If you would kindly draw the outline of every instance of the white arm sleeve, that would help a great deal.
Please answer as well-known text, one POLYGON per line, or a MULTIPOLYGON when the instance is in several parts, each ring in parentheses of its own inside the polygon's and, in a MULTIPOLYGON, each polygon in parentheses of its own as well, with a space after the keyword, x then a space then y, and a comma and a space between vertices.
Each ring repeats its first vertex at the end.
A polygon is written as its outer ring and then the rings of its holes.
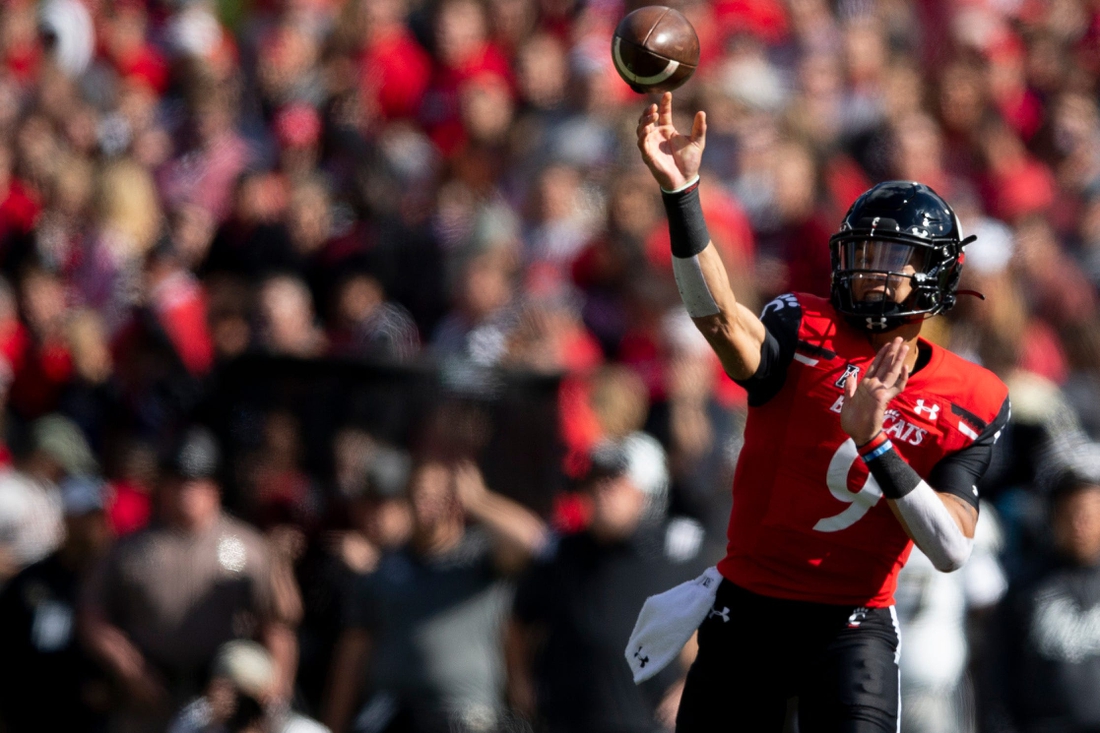
POLYGON ((917 487, 901 498, 894 501, 916 544, 929 558, 937 569, 943 572, 950 572, 961 568, 970 555, 973 541, 965 536, 937 493, 926 482, 921 481, 917 487))
POLYGON ((716 315, 720 312, 702 272, 697 254, 688 258, 672 257, 672 264, 674 276, 683 302, 689 315, 694 318, 716 315))

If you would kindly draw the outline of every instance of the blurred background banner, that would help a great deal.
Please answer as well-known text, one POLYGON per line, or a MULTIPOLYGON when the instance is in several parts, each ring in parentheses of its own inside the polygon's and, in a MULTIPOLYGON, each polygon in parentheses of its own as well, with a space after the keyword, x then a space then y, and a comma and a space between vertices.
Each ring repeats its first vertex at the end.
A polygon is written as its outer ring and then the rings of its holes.
MULTIPOLYGON (((375 365, 335 359, 303 360, 256 355, 239 358, 219 372, 207 402, 197 413, 222 439, 226 456, 224 488, 226 506, 246 513, 255 509, 256 491, 277 492, 280 485, 291 491, 295 477, 328 482, 336 480, 334 447, 344 435, 365 434, 372 440, 360 446, 359 462, 371 464, 371 443, 408 446, 413 453, 427 452, 449 462, 472 458, 482 465, 487 483, 548 516, 552 498, 568 486, 562 467, 564 449, 559 436, 557 400, 560 377, 509 371, 457 361, 435 365, 375 365), (269 473, 277 463, 285 467, 285 473, 269 473)), ((316 495, 298 500, 317 501, 316 495)))

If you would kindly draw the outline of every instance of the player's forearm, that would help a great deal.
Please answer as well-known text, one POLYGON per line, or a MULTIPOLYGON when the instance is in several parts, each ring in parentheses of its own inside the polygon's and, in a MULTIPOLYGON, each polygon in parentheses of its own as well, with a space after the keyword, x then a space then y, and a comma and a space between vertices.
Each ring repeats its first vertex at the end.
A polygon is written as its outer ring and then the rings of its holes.
POLYGON ((513 500, 491 491, 486 490, 477 500, 470 503, 467 509, 471 517, 483 524, 493 536, 529 556, 537 554, 545 545, 547 533, 546 526, 538 516, 513 500))
POLYGON ((860 449, 860 453, 885 496, 912 540, 928 557, 937 569, 947 573, 959 569, 969 557, 972 546, 972 527, 969 533, 964 531, 963 522, 949 509, 943 497, 925 482, 893 448, 892 443, 881 434, 860 449))
POLYGON ((144 656, 121 630, 93 611, 86 610, 81 614, 80 623, 82 640, 86 648, 113 674, 122 679, 142 675, 146 666, 144 656))
POLYGON ((353 714, 363 681, 363 673, 370 651, 370 639, 366 632, 358 629, 352 629, 344 632, 336 646, 322 706, 322 722, 335 733, 342 733, 346 731, 353 714))
POLYGON ((537 704, 533 671, 534 661, 532 631, 527 625, 512 617, 506 625, 505 634, 504 654, 508 679, 508 693, 512 706, 530 719, 535 715, 537 704))
POLYGON ((267 648, 275 664, 277 676, 277 694, 283 699, 288 700, 292 696, 298 663, 298 647, 297 638, 292 628, 284 623, 272 622, 265 625, 262 635, 264 644, 267 648))
POLYGON ((682 299, 689 315, 714 349, 728 374, 734 378, 748 378, 755 372, 765 331, 759 320, 737 302, 724 264, 708 233, 699 198, 698 179, 683 191, 662 192, 669 223, 673 272, 682 299))

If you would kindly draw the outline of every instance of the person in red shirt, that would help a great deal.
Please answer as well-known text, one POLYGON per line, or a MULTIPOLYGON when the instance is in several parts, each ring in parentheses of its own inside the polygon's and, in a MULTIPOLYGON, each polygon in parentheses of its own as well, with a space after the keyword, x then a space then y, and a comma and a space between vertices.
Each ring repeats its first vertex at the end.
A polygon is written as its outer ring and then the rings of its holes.
POLYGON ((432 141, 444 156, 449 157, 461 149, 467 138, 461 114, 461 89, 467 82, 486 75, 498 77, 506 81, 511 94, 512 74, 508 58, 490 39, 486 8, 476 0, 446 0, 436 7, 433 22, 433 35, 436 61, 429 84, 422 98, 419 113, 419 121, 432 141))
POLYGON ((736 471, 726 557, 716 566, 722 577, 713 607, 698 629, 699 652, 686 680, 675 729, 681 733, 714 730, 716 721, 729 720, 731 729, 763 733, 783 730, 788 698, 797 697, 801 731, 887 732, 897 730, 899 711, 899 642, 893 596, 897 575, 915 542, 942 572, 960 568, 969 555, 978 514, 977 481, 989 465, 992 450, 1010 414, 1006 386, 991 373, 919 337, 923 321, 954 306, 965 244, 958 218, 940 195, 920 183, 895 181, 875 185, 856 200, 831 240, 832 280, 830 299, 795 292, 777 297, 756 316, 738 303, 721 260, 710 239, 699 201, 699 166, 705 143, 706 113, 697 112, 690 135, 679 134, 672 123, 670 93, 642 113, 637 132, 642 158, 661 187, 669 221, 674 274, 687 311, 719 357, 727 374, 747 389, 749 405, 744 446, 736 471))
POLYGON ((387 120, 416 118, 423 97, 431 80, 432 58, 415 38, 406 23, 410 5, 404 0, 373 0, 359 3, 353 22, 359 26, 361 43, 358 60, 360 92, 367 110, 387 120))

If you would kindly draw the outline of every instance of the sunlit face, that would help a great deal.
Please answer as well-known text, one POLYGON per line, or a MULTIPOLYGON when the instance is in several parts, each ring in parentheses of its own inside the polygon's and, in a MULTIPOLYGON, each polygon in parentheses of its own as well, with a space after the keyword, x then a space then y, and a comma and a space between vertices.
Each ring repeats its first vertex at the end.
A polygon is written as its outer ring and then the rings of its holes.
POLYGON ((1074 491, 1057 502, 1052 524, 1056 543, 1062 551, 1081 565, 1090 566, 1100 562, 1100 486, 1087 486, 1074 491))
POLYGON ((411 504, 413 519, 419 530, 428 530, 453 517, 457 506, 451 473, 444 464, 429 462, 418 467, 409 479, 408 493, 411 504))
POLYGON ((160 507, 168 524, 191 528, 201 526, 220 511, 220 492, 216 483, 208 478, 186 478, 175 476, 166 476, 161 484, 160 507))
POLYGON ((846 242, 840 246, 840 269, 854 271, 851 288, 854 300, 861 303, 873 303, 889 299, 896 303, 903 303, 912 292, 912 276, 924 269, 926 254, 923 248, 895 242, 866 241, 846 242))
POLYGON ((645 511, 646 503, 646 496, 634 486, 626 475, 600 478, 592 482, 589 488, 592 505, 590 528, 595 534, 610 538, 620 538, 629 536, 638 525, 645 511))

